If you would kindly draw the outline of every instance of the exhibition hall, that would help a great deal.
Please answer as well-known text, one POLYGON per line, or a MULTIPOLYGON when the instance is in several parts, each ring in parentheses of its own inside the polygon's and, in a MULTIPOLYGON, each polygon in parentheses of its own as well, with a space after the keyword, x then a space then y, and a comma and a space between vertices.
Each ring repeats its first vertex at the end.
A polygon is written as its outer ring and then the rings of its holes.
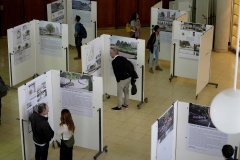
POLYGON ((240 13, 239 0, 106 0, 0 0, 0 160, 31 160, 35 159, 62 160, 191 160, 239 160, 240 124, 240 94, 238 76, 240 38, 239 34, 240 13))

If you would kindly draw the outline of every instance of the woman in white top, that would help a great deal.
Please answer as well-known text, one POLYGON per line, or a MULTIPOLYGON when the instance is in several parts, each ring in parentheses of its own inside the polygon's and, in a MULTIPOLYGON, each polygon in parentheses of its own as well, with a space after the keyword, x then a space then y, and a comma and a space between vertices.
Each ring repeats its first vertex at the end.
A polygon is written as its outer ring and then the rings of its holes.
POLYGON ((131 27, 130 37, 133 38, 139 38, 140 36, 140 32, 141 26, 138 13, 136 12, 135 11, 132 15, 130 20, 129 23, 131 27))
POLYGON ((73 136, 75 129, 74 122, 73 122, 71 114, 68 109, 64 109, 61 111, 61 115, 60 120, 61 121, 59 130, 58 130, 57 134, 61 136, 61 143, 60 156, 60 160, 72 160, 72 157, 73 147, 70 148, 66 146, 63 140, 68 140, 73 136))

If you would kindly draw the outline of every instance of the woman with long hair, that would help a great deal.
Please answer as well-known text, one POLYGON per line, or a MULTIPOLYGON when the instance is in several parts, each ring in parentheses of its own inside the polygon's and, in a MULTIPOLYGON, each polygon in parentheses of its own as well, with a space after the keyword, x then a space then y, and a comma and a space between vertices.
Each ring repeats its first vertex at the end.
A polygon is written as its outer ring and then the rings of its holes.
POLYGON ((63 109, 61 112, 60 123, 60 127, 57 133, 57 134, 61 136, 61 141, 60 156, 60 160, 72 160, 73 145, 72 147, 69 147, 64 143, 74 137, 73 136, 75 130, 75 126, 73 121, 72 118, 71 114, 68 109, 63 109))
POLYGON ((129 23, 131 27, 130 36, 132 38, 139 38, 140 36, 140 32, 141 26, 138 13, 137 12, 133 12, 135 13, 132 13, 131 19, 130 19, 128 23, 129 23))
POLYGON ((157 25, 154 26, 154 31, 151 36, 149 40, 148 41, 147 46, 150 46, 149 49, 151 53, 150 52, 149 67, 150 67, 149 71, 150 73, 154 73, 153 69, 152 68, 152 62, 154 54, 155 56, 155 70, 163 71, 161 70, 163 69, 159 67, 158 61, 158 57, 160 50, 160 27, 157 25))

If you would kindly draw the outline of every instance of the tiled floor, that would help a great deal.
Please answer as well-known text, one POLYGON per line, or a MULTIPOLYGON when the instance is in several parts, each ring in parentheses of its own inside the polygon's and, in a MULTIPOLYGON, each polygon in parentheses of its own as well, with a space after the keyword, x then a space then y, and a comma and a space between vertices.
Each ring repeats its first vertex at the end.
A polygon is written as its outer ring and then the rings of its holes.
MULTIPOLYGON (((108 145, 108 153, 104 153, 97 159, 101 160, 105 159, 112 160, 146 160, 150 159, 150 139, 151 135, 150 128, 153 123, 174 101, 178 100, 188 102, 196 103, 209 106, 215 95, 221 91, 227 88, 233 87, 233 77, 235 61, 235 56, 232 52, 222 53, 217 53, 213 52, 211 74, 211 82, 215 82, 220 85, 217 89, 213 86, 209 86, 205 87, 196 100, 195 97, 196 80, 177 77, 171 83, 168 81, 170 64, 168 61, 160 61, 160 65, 163 69, 162 73, 157 71, 153 74, 148 73, 147 57, 149 57, 149 53, 147 50, 146 53, 145 96, 149 99, 148 103, 143 105, 141 109, 136 108, 138 101, 130 101, 129 108, 122 111, 112 111, 111 107, 115 106, 117 101, 116 97, 111 96, 111 98, 104 101, 104 123, 104 145, 108 145)), ((19 122, 16 119, 19 113, 18 108, 18 96, 16 90, 10 90, 7 96, 2 99, 2 124, 0 127, 0 160, 17 160, 22 158, 19 122)), ((9 83, 9 75, 7 49, 7 39, 0 39, 0 74, 7 83, 9 83)), ((79 160, 92 160, 97 151, 76 147, 74 149, 74 159, 79 160)), ((70 52, 70 70, 76 72, 81 72, 81 60, 72 60, 76 55, 76 50, 72 49, 70 52)), ((127 36, 127 34, 123 28, 118 30, 99 30, 97 35, 106 34, 127 36)), ((49 159, 56 160, 59 156, 59 149, 55 149, 49 148, 49 159)), ((142 28, 142 39, 148 40, 149 35, 149 28, 142 28)))

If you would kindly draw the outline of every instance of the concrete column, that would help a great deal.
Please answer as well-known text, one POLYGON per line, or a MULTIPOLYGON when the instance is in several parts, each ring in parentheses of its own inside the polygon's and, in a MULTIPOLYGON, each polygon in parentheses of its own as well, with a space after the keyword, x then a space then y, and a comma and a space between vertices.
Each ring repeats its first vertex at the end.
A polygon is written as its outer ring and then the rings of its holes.
POLYGON ((228 46, 230 30, 231 9, 232 1, 233 0, 217 0, 216 3, 216 18, 215 33, 215 37, 214 50, 218 52, 227 52, 228 50, 228 46))

